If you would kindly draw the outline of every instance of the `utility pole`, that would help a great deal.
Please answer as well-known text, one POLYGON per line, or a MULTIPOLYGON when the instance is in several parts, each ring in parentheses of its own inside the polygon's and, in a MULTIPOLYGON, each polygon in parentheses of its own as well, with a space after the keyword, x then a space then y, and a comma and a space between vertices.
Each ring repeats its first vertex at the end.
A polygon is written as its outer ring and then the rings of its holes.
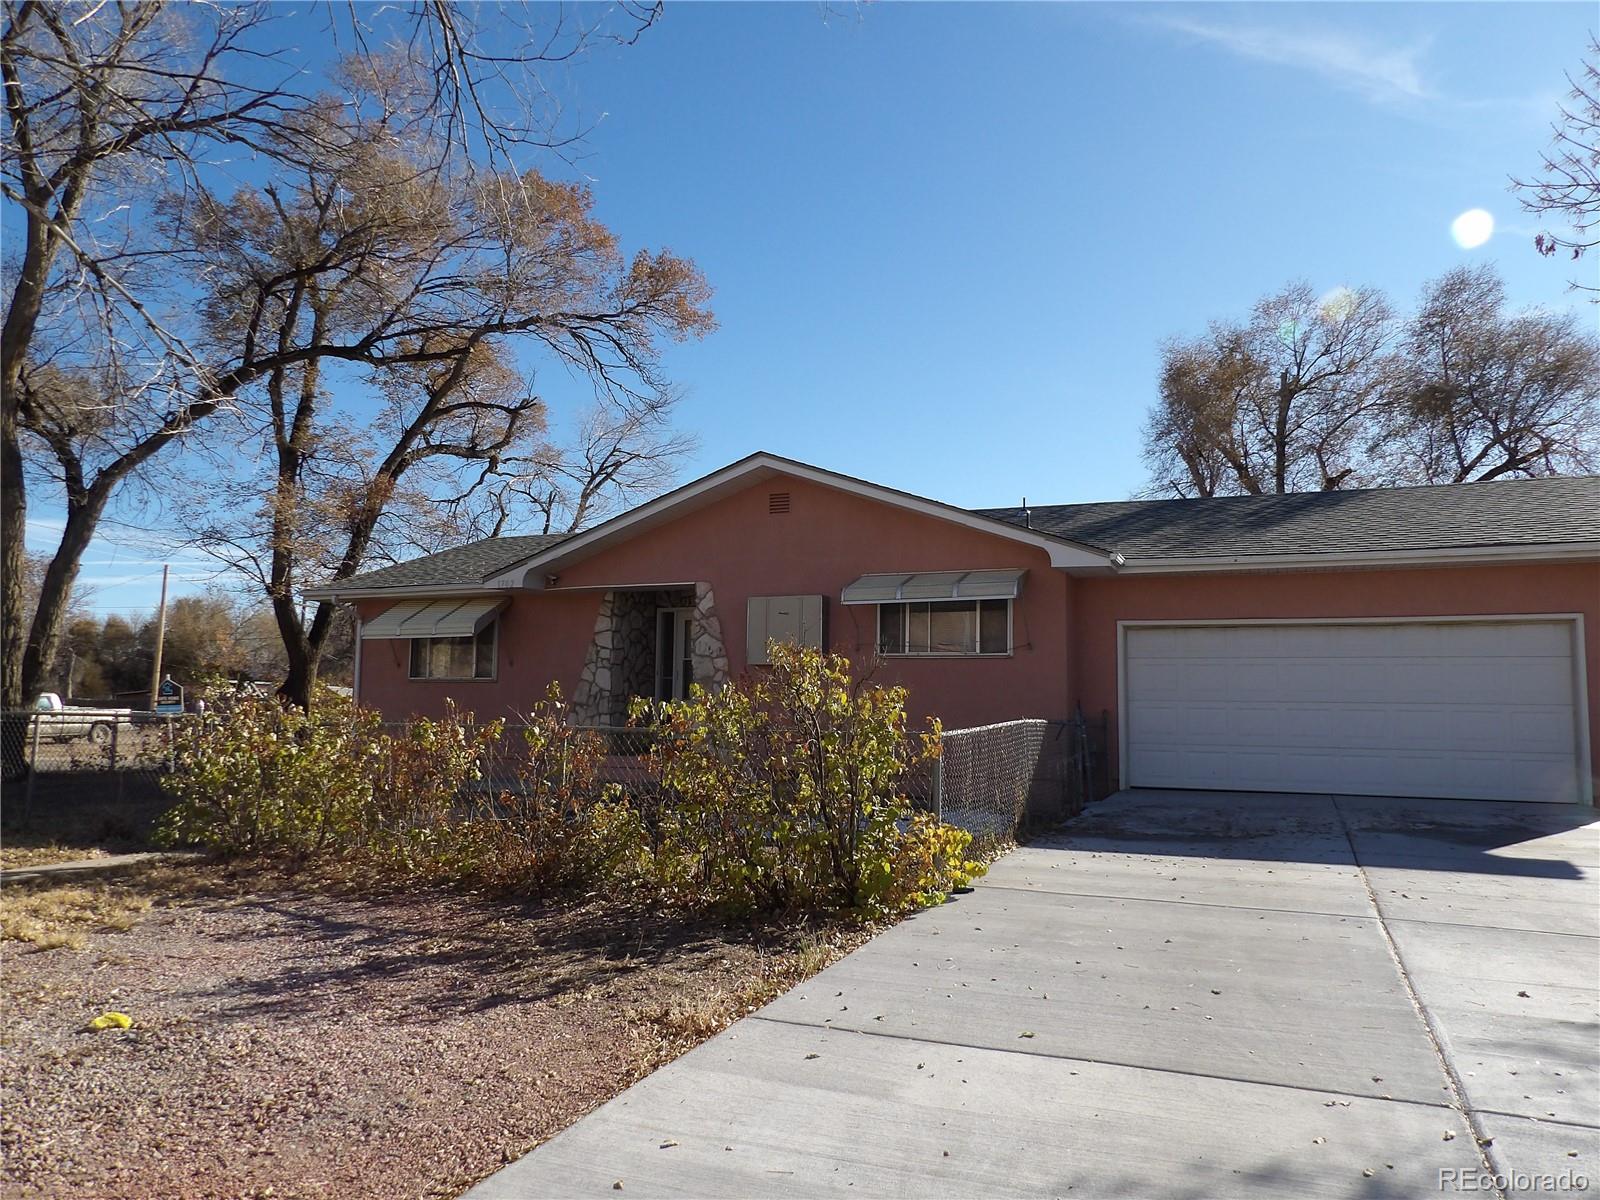
POLYGON ((158 613, 149 702, 149 707, 152 712, 157 708, 159 689, 162 677, 162 663, 167 611, 168 578, 170 565, 164 563, 160 603, 158 613))

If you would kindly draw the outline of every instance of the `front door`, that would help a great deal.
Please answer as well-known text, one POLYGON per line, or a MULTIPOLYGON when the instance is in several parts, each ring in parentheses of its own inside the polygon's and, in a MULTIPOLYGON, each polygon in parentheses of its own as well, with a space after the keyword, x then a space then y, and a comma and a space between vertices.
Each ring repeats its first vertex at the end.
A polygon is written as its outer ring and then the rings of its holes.
POLYGON ((693 610, 686 608, 658 609, 657 643, 656 698, 662 700, 687 700, 690 685, 694 682, 692 664, 692 626, 693 610))

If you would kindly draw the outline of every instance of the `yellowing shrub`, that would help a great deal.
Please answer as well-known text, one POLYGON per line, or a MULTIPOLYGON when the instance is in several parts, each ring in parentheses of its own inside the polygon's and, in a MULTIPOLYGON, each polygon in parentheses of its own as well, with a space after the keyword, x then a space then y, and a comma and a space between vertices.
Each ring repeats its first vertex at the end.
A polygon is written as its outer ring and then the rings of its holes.
POLYGON ((971 836, 915 811, 905 792, 909 774, 940 751, 937 722, 915 739, 907 733, 904 688, 876 686, 859 679, 843 657, 774 642, 769 651, 769 667, 712 692, 697 688, 688 702, 635 705, 635 720, 653 722, 659 733, 651 764, 668 793, 662 805, 654 865, 658 882, 678 897, 738 911, 881 915, 940 900, 984 869, 964 856, 971 836))

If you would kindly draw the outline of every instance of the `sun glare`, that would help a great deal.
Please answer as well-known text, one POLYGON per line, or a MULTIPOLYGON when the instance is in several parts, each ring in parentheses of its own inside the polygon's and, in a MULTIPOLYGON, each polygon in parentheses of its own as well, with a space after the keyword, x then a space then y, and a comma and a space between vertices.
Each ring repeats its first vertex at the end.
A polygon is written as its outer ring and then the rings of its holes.
POLYGON ((1481 208, 1473 208, 1458 215, 1451 224, 1451 235, 1459 246, 1466 249, 1473 249, 1486 243, 1494 233, 1495 222, 1493 216, 1487 211, 1481 208))
POLYGON ((1355 293, 1347 286, 1340 285, 1331 289, 1318 298, 1318 312, 1325 320, 1336 323, 1346 321, 1355 309, 1356 299, 1355 293))

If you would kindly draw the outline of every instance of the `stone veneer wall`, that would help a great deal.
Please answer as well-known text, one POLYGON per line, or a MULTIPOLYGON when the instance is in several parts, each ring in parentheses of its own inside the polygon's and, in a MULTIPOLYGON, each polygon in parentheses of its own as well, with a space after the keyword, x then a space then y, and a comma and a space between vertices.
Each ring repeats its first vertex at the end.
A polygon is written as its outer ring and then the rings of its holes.
POLYGON ((693 607, 691 657, 694 680, 709 690, 719 687, 727 682, 729 669, 726 647, 710 583, 696 583, 693 607))
POLYGON ((693 608, 691 666, 696 681, 707 687, 720 686, 729 677, 726 651, 710 585, 700 583, 693 590, 611 591, 603 595, 581 677, 572 699, 574 717, 581 723, 619 725, 626 721, 628 701, 633 695, 653 696, 657 649, 657 611, 662 608, 693 608))

